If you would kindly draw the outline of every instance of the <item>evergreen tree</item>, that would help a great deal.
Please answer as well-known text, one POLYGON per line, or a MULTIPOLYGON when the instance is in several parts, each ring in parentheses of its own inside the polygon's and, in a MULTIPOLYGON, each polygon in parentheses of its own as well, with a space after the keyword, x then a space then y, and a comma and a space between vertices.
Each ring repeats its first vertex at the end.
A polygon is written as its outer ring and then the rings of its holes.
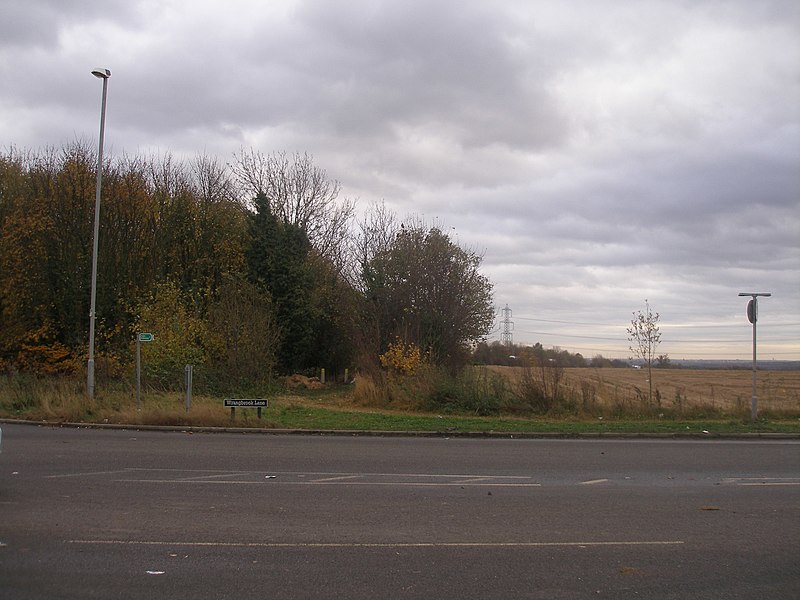
POLYGON ((250 245, 246 253, 248 272, 251 279, 259 288, 269 293, 273 301, 282 339, 277 359, 279 370, 288 373, 313 367, 314 322, 316 317, 312 305, 313 280, 311 271, 308 267, 307 260, 311 246, 307 237, 299 226, 279 221, 273 213, 268 200, 262 193, 255 198, 255 213, 251 216, 250 245))

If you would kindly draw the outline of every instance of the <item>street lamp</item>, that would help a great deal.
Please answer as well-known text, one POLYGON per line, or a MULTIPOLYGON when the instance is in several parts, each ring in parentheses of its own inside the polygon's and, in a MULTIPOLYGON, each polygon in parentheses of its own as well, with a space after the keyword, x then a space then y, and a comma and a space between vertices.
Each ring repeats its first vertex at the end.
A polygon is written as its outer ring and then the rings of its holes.
POLYGON ((747 306, 747 315, 748 319, 752 324, 752 330, 753 334, 752 339, 752 386, 751 409, 751 420, 754 421, 757 419, 757 399, 756 376, 756 370, 757 366, 756 359, 757 354, 756 349, 756 328, 758 308, 758 297, 770 297, 772 293, 752 293, 749 292, 737 294, 741 297, 751 296, 747 306))
POLYGON ((95 385, 94 368, 94 342, 95 334, 97 270, 100 205, 102 177, 103 150, 107 89, 108 79, 111 75, 111 71, 106 68, 95 68, 91 72, 94 76, 103 79, 100 127, 97 171, 92 260, 91 289, 88 356, 87 369, 87 393, 90 399, 94 398, 95 385))

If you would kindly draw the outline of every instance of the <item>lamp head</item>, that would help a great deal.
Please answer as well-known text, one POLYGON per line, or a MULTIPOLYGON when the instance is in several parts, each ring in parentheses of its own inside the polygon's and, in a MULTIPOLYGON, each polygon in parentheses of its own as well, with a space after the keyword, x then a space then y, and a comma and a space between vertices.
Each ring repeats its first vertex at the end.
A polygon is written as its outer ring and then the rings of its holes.
POLYGON ((106 68, 94 68, 91 72, 94 76, 103 79, 108 79, 111 75, 111 71, 106 68))

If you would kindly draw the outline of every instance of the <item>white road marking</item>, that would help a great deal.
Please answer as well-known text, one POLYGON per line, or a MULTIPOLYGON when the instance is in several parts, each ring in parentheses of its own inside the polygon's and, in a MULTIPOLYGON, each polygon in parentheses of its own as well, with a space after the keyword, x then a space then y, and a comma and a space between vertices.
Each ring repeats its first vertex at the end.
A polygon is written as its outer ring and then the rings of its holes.
POLYGON ((388 542, 354 542, 348 543, 326 542, 223 542, 207 541, 203 542, 115 540, 66 540, 66 543, 85 545, 154 546, 253 548, 412 548, 442 548, 461 547, 472 548, 581 547, 647 546, 673 546, 686 544, 683 540, 608 541, 536 542, 402 542, 398 543, 388 542))
MULTIPOLYGON (((261 471, 170 469, 159 469, 131 468, 125 470, 104 472, 109 475, 119 475, 112 480, 121 483, 249 485, 318 485, 436 487, 471 486, 498 487, 541 487, 540 483, 533 482, 530 476, 452 474, 386 473, 306 472, 275 472, 265 480, 261 471)), ((99 472, 90 475, 104 474, 99 472)))
POLYGON ((241 475, 241 473, 235 472, 226 472, 228 473, 214 474, 216 475, 194 476, 182 478, 174 480, 177 482, 196 482, 207 481, 213 479, 229 478, 234 477, 241 475))
POLYGON ((793 477, 791 478, 767 477, 743 477, 739 478, 726 478, 722 480, 723 483, 741 486, 759 487, 766 486, 800 486, 800 478, 793 477))
POLYGON ((541 483, 513 483, 491 482, 483 483, 449 482, 399 482, 377 481, 319 481, 272 481, 268 482, 260 480, 256 481, 226 481, 203 479, 116 479, 115 482, 145 484, 149 483, 158 484, 207 484, 230 485, 300 485, 304 486, 327 485, 372 486, 434 487, 454 487, 466 485, 472 487, 542 487, 541 483))
POLYGON ((121 470, 90 472, 69 473, 63 474, 51 475, 45 476, 45 478, 52 479, 64 478, 77 477, 96 476, 101 475, 111 475, 130 472, 132 469, 123 469, 121 470))
POLYGON ((311 483, 329 482, 356 479, 362 476, 360 475, 344 475, 346 476, 329 477, 318 479, 311 480, 311 483))
POLYGON ((800 486, 800 482, 762 482, 758 483, 754 482, 752 483, 740 483, 737 485, 744 486, 752 486, 750 487, 756 486, 760 487, 769 486, 800 486))
POLYGON ((594 485, 596 484, 609 482, 609 479, 594 479, 596 480, 591 480, 580 482, 579 485, 594 485))
POLYGON ((245 471, 214 469, 186 469, 164 468, 128 468, 119 470, 64 474, 45 476, 49 478, 72 477, 127 473, 176 473, 189 475, 186 479, 194 476, 190 474, 219 474, 224 476, 261 474, 263 472, 284 476, 294 476, 303 477, 307 476, 336 477, 375 477, 386 478, 390 477, 409 478, 440 478, 463 479, 493 479, 516 480, 530 480, 531 476, 496 475, 474 474, 442 474, 420 473, 381 473, 367 472, 363 473, 341 472, 274 471, 266 468, 262 471, 247 470, 245 471))

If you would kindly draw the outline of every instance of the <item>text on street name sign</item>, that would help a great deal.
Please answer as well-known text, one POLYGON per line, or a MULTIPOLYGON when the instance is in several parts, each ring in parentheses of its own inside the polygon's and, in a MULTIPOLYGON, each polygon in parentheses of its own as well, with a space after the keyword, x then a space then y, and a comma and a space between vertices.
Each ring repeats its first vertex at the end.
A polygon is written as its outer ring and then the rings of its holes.
POLYGON ((224 399, 224 406, 233 408, 240 407, 268 407, 268 399, 224 399))

